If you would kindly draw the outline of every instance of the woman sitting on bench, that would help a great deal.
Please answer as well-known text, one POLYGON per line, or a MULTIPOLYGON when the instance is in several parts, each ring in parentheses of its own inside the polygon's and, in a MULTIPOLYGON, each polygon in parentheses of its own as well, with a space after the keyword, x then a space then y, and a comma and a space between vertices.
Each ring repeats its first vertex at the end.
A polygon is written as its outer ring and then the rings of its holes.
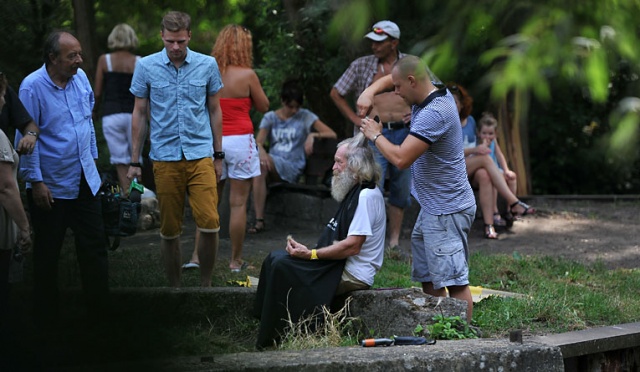
POLYGON ((249 233, 258 233, 264 229, 264 214, 267 192, 267 182, 280 181, 295 183, 304 170, 306 163, 306 158, 312 151, 314 138, 337 138, 336 133, 312 112, 301 107, 303 103, 303 91, 293 79, 283 84, 281 92, 282 108, 266 113, 261 122, 256 140, 259 150, 261 169, 261 175, 253 179, 253 191, 256 220, 254 227, 249 229, 249 233), (267 139, 269 144, 269 153, 265 150, 264 146, 267 139))

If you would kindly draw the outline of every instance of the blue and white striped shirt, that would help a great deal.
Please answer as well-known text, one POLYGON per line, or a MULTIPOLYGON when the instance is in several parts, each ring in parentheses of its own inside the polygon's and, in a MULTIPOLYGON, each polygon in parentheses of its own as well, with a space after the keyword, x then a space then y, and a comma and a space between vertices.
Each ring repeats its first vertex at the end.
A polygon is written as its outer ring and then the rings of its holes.
POLYGON ((440 89, 427 97, 423 103, 412 107, 411 129, 409 134, 429 144, 429 149, 421 155, 411 166, 412 180, 412 193, 426 213, 434 215, 449 214, 456 213, 475 205, 475 198, 467 178, 462 139, 461 126, 457 109, 453 96, 445 89, 440 89))

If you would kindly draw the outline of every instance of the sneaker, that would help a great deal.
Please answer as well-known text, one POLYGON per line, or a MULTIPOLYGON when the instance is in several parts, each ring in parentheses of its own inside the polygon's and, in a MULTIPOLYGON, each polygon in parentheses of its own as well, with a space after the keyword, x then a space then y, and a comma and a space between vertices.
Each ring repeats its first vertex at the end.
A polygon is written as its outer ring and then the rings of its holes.
POLYGON ((182 269, 184 270, 195 269, 199 269, 199 263, 189 262, 182 265, 182 269))

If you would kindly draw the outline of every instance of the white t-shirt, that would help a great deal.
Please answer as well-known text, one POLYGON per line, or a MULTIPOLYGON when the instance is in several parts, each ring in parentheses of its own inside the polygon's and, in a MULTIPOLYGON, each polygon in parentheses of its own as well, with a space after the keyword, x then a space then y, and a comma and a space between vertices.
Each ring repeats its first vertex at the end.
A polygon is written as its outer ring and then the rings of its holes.
POLYGON ((358 204, 354 217, 349 227, 348 236, 359 235, 367 236, 359 254, 347 258, 344 270, 359 280, 371 286, 373 283, 375 275, 381 267, 383 262, 385 237, 386 233, 386 212, 384 199, 379 187, 372 189, 365 188, 360 192, 358 204))

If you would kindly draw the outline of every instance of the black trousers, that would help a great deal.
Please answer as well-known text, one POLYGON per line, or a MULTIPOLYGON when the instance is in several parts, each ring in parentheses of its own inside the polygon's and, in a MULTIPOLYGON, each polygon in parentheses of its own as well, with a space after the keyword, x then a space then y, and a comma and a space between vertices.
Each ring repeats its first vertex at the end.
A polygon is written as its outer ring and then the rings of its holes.
POLYGON ((59 314, 59 293, 58 286, 59 258, 68 227, 73 231, 78 262, 80 269, 83 291, 90 315, 101 313, 108 305, 109 290, 108 283, 108 262, 100 200, 93 195, 83 175, 81 181, 78 199, 55 199, 51 210, 44 210, 37 207, 33 200, 32 190, 27 189, 27 198, 34 234, 33 258, 34 266, 34 301, 36 321, 40 322, 57 321, 59 314))

